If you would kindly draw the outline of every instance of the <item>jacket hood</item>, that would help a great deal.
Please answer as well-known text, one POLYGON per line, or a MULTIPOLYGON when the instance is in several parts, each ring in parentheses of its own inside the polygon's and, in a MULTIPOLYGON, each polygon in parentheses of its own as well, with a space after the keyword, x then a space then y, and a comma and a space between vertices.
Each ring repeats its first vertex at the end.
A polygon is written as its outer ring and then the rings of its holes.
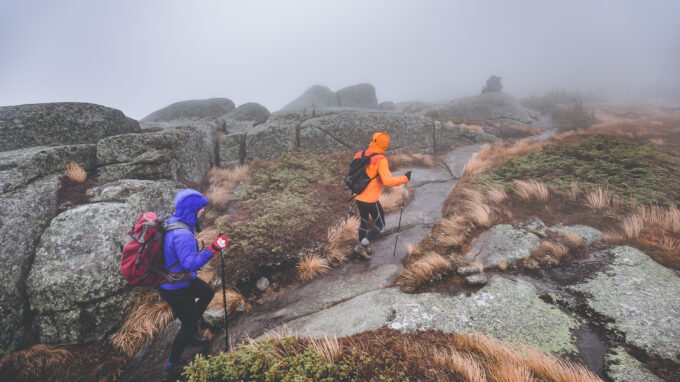
POLYGON ((193 228, 197 222, 196 213, 210 202, 200 192, 190 189, 184 189, 177 194, 175 198, 175 212, 171 221, 181 221, 193 228))
POLYGON ((376 153, 383 154, 389 145, 389 135, 385 133, 375 133, 371 142, 369 145, 369 150, 376 153))

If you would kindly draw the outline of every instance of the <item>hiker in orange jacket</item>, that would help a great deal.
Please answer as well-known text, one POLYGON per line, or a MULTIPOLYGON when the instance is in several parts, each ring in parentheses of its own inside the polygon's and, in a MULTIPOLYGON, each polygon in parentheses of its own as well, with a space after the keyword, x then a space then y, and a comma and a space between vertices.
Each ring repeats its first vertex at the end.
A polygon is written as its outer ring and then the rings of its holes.
MULTIPOLYGON (((374 178, 362 192, 355 198, 361 219, 359 230, 359 238, 360 242, 354 249, 355 253, 369 261, 372 250, 369 246, 371 241, 375 240, 385 227, 384 212, 379 200, 381 195, 383 186, 392 187, 407 183, 411 177, 411 172, 409 171, 402 176, 393 177, 390 171, 387 159, 382 155, 389 145, 389 136, 385 133, 375 133, 369 147, 365 152, 366 156, 376 153, 370 160, 370 164, 366 168, 366 172, 369 178, 374 178), (375 226, 367 232, 369 215, 375 226)), ((363 152, 359 151, 354 158, 360 158, 363 152)))

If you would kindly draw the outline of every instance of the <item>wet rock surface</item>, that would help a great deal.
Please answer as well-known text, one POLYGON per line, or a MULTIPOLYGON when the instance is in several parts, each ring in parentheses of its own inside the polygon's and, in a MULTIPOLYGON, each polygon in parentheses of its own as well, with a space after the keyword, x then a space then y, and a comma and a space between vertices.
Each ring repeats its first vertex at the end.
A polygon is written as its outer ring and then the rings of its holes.
POLYGON ((523 106, 513 97, 507 93, 500 91, 495 91, 472 97, 463 98, 453 101, 446 105, 437 107, 432 109, 431 114, 436 115, 439 120, 449 120, 459 123, 474 123, 478 124, 487 122, 504 125, 518 125, 535 123, 535 120, 530 111, 523 106))
POLYGON ((481 145, 470 145, 468 146, 463 146, 453 150, 447 154, 444 159, 444 163, 447 167, 452 175, 457 179, 461 178, 464 168, 467 163, 473 154, 481 150, 481 145))
POLYGON ((0 152, 38 146, 94 143, 103 138, 110 136, 141 131, 138 122, 125 116, 121 111, 103 106, 87 103, 64 102, 54 103, 32 104, 0 107, 0 152))
POLYGON ((464 255, 463 260, 469 263, 481 264, 483 269, 496 268, 500 262, 504 262, 508 265, 511 265, 522 259, 529 257, 534 249, 541 243, 539 237, 527 231, 536 228, 532 226, 524 228, 506 224, 501 224, 492 227, 474 240, 469 251, 464 255))

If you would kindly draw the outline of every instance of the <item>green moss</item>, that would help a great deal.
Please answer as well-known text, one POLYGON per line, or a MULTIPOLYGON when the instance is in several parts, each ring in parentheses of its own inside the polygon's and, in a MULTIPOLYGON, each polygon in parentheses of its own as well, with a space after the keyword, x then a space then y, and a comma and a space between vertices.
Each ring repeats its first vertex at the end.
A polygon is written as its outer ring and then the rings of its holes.
POLYGON ((537 179, 557 188, 568 188, 574 183, 605 187, 621 197, 630 200, 637 199, 640 203, 668 205, 677 204, 680 190, 680 160, 663 153, 653 146, 628 143, 611 136, 596 135, 585 139, 578 145, 550 145, 540 152, 517 158, 509 159, 481 180, 480 184, 486 185, 497 183, 508 185, 515 179, 525 180, 531 178, 537 179))
POLYGON ((251 164, 252 181, 250 185, 243 187, 237 195, 239 204, 238 211, 227 224, 221 227, 233 239, 228 251, 231 255, 232 269, 241 282, 253 276, 262 268, 272 268, 288 263, 293 263, 300 251, 325 238, 327 228, 339 219, 347 207, 343 179, 349 160, 343 156, 331 156, 317 155, 304 152, 288 153, 278 161, 262 161, 251 164))
POLYGON ((241 348, 231 353, 222 353, 216 356, 205 357, 200 354, 185 370, 184 377, 191 382, 232 381, 259 381, 263 382, 276 381, 288 382, 319 381, 362 381, 366 380, 387 381, 407 381, 403 364, 379 359, 354 349, 342 355, 333 365, 295 337, 287 337, 280 340, 268 339, 241 348))

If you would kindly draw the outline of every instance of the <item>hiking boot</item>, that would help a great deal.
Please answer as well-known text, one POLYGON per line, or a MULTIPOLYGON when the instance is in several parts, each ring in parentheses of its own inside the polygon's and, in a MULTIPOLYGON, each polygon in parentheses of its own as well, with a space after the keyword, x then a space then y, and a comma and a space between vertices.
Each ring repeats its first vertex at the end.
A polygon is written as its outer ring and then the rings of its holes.
POLYGON ((356 254, 362 259, 367 260, 367 261, 371 259, 371 250, 369 247, 359 244, 357 244, 354 249, 355 254, 356 254))

